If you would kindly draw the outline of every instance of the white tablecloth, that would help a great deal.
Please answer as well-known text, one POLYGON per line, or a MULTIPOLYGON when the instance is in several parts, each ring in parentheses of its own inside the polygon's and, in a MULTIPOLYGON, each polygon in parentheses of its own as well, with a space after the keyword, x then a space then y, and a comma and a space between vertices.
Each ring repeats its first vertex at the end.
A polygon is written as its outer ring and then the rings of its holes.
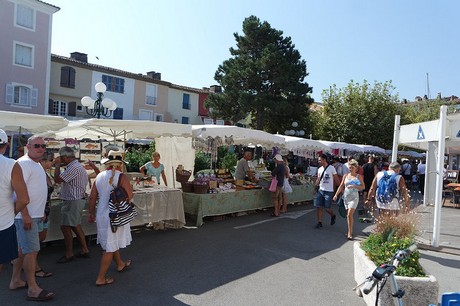
MULTIPOLYGON (((155 229, 173 228, 177 229, 185 226, 185 219, 182 192, 178 189, 171 189, 165 187, 161 188, 145 188, 135 191, 133 201, 136 205, 138 215, 131 223, 131 227, 147 225, 151 226, 155 229)), ((51 210, 49 218, 49 224, 48 233, 45 241, 51 241, 63 239, 62 233, 60 229, 60 216, 61 200, 52 200, 51 210)), ((88 224, 88 203, 82 213, 82 227, 85 235, 92 235, 97 234, 96 223, 88 224)))

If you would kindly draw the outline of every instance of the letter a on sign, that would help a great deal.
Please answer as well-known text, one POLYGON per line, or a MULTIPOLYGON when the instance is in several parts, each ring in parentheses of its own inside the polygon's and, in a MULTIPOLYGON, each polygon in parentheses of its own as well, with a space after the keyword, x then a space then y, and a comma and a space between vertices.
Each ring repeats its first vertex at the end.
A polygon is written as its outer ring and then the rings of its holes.
POLYGON ((425 139, 424 133, 420 124, 419 127, 417 135, 417 139, 420 140, 425 139))

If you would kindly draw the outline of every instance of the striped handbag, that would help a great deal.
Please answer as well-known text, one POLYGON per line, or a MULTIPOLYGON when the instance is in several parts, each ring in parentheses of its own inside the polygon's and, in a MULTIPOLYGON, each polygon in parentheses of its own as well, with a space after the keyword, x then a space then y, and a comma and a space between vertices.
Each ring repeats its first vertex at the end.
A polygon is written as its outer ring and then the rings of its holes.
POLYGON ((128 195, 124 188, 120 186, 121 178, 123 174, 120 174, 118 181, 117 187, 112 190, 110 194, 109 205, 109 215, 111 227, 112 232, 116 232, 118 227, 125 225, 132 221, 137 215, 134 203, 128 201, 128 195))

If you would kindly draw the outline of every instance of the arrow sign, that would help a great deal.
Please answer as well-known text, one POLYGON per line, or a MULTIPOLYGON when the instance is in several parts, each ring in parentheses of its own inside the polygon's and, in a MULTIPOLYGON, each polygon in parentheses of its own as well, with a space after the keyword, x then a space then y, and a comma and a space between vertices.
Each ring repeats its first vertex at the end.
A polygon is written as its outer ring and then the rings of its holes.
POLYGON ((240 229, 254 226, 256 225, 274 221, 286 218, 292 219, 296 219, 306 214, 317 210, 315 209, 311 209, 307 210, 293 212, 290 212, 283 214, 280 215, 280 217, 275 217, 268 219, 249 224, 240 226, 234 227, 234 229, 240 229))

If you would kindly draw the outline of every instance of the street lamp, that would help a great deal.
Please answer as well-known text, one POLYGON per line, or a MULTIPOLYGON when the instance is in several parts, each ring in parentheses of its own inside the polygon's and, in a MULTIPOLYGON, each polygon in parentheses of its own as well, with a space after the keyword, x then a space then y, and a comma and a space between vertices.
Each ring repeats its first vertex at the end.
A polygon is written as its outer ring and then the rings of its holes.
POLYGON ((103 98, 106 90, 106 86, 103 82, 99 82, 95 84, 95 89, 97 93, 97 99, 95 100, 88 96, 84 96, 81 100, 82 106, 86 107, 87 114, 93 117, 100 119, 101 115, 105 117, 110 117, 113 111, 117 108, 117 104, 109 98, 103 98))
MULTIPOLYGON (((292 129, 290 130, 285 130, 285 135, 296 136, 303 136, 305 135, 305 131, 303 130, 296 130, 292 129)), ((296 121, 292 122, 292 128, 296 128, 298 127, 298 123, 296 121)))

